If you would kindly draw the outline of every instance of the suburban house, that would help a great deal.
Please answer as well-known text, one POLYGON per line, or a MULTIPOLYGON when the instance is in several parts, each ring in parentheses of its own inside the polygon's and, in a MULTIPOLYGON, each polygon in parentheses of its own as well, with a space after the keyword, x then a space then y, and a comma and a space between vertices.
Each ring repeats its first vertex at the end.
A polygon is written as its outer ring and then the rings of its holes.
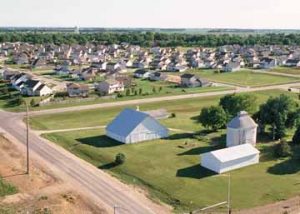
POLYGON ((238 146, 236 145, 247 144, 245 143, 250 144, 254 146, 256 145, 257 133, 257 128, 258 126, 254 121, 248 114, 248 113, 244 111, 240 111, 237 116, 230 121, 227 125, 227 130, 226 143, 227 147, 238 146))
POLYGON ((103 81, 95 85, 95 89, 99 92, 104 95, 112 94, 116 92, 120 92, 124 91, 124 85, 123 83, 118 81, 114 79, 110 79, 103 81))
POLYGON ((29 79, 24 83, 24 87, 21 88, 21 93, 28 96, 45 96, 50 95, 53 93, 52 89, 51 89, 43 83, 41 82, 42 81, 29 79))
POLYGON ((260 152, 254 147, 250 144, 242 144, 244 145, 240 145, 214 151, 202 154, 201 157, 201 166, 206 168, 219 174, 240 168, 259 163, 259 154, 260 152))
POLYGON ((87 97, 89 93, 89 86, 87 85, 75 83, 70 83, 68 84, 67 85, 67 90, 69 97, 87 97))
POLYGON ((259 66, 260 69, 269 69, 273 68, 277 66, 277 60, 275 59, 264 57, 266 58, 262 58, 260 61, 259 66))
POLYGON ((230 61, 229 63, 225 63, 222 67, 221 71, 226 72, 233 72, 237 71, 241 69, 240 62, 232 62, 230 61))
POLYGON ((150 73, 149 78, 151 81, 165 81, 167 77, 167 74, 159 72, 152 72, 154 73, 150 73))
POLYGON ((148 114, 138 111, 130 109, 125 109, 107 126, 106 131, 106 135, 111 138, 117 141, 128 144, 135 143, 169 137, 169 130, 148 114))
POLYGON ((2 74, 2 76, 3 80, 7 80, 7 81, 11 80, 11 78, 20 73, 17 71, 8 70, 4 70, 2 74))
POLYGON ((287 67, 300 67, 300 60, 298 59, 289 59, 283 64, 287 67))
POLYGON ((150 74, 150 71, 148 70, 142 69, 138 69, 140 70, 136 70, 134 73, 134 77, 137 78, 145 79, 149 78, 150 74))
POLYGON ((202 78, 201 79, 195 75, 193 74, 187 74, 189 73, 181 75, 181 81, 180 85, 183 87, 202 87, 211 85, 212 84, 208 81, 202 78))

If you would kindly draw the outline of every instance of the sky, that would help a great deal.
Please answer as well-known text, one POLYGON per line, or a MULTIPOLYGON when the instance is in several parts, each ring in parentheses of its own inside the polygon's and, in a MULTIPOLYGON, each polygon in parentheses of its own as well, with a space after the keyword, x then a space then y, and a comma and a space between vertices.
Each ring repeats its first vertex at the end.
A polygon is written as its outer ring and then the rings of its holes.
POLYGON ((267 29, 300 29, 300 0, 0 0, 0 27, 8 26, 53 27, 119 27, 132 28, 137 27, 154 28, 244 28, 267 29))

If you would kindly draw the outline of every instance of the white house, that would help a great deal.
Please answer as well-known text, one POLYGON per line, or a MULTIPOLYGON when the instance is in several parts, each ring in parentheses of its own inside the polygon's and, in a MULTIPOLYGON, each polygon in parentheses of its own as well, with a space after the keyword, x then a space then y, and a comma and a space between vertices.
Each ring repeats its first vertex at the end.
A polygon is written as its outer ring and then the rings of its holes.
POLYGON ((120 92, 124 91, 124 85, 123 83, 113 79, 108 79, 108 80, 100 82, 100 83, 95 85, 95 89, 100 92, 100 93, 105 95, 110 94, 112 94, 116 92, 120 92))
POLYGON ((157 120, 153 118, 148 114, 138 111, 130 109, 125 109, 107 126, 106 131, 106 135, 111 138, 117 141, 128 144, 135 143, 157 139, 164 138, 169 136, 169 130, 158 122, 157 120))
POLYGON ((219 174, 240 168, 251 165, 259 163, 259 151, 251 145, 249 144, 244 144, 242 145, 236 146, 228 148, 218 150, 202 154, 201 157, 201 166, 206 168, 219 174))
POLYGON ((248 144, 252 144, 254 147, 256 144, 257 132, 257 128, 258 126, 254 121, 248 114, 248 113, 244 111, 240 111, 237 116, 230 121, 227 125, 227 130, 226 143, 227 147, 235 146, 248 143, 248 144))

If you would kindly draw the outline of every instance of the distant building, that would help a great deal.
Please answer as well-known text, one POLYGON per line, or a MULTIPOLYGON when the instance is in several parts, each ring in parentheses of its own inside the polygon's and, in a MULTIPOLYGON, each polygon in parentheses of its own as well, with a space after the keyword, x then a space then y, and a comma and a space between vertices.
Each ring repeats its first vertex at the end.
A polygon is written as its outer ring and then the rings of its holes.
POLYGON ((138 111, 130 109, 125 109, 107 126, 106 131, 106 135, 111 138, 117 141, 128 144, 136 143, 144 141, 154 140, 155 139, 164 138, 169 136, 169 130, 158 122, 158 121, 149 115, 145 113, 138 111))
POLYGON ((74 33, 76 34, 80 34, 80 29, 77 25, 74 29, 74 33))
POLYGON ((67 90, 69 97, 87 97, 89 93, 89 86, 87 85, 80 84, 74 83, 71 83, 67 84, 67 90))
POLYGON ((241 111, 241 112, 227 124, 227 132, 226 143, 227 147, 235 146, 243 144, 250 144, 254 146, 256 145, 257 132, 257 128, 258 126, 254 121, 248 114, 247 112, 243 111, 241 111))

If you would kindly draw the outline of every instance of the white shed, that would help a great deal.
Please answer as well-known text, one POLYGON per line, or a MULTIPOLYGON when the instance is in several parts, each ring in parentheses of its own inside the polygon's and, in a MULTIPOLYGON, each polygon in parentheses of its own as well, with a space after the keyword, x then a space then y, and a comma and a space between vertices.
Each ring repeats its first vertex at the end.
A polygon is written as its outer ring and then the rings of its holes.
POLYGON ((106 135, 111 138, 120 142, 128 144, 151 140, 156 139, 164 138, 169 136, 169 130, 158 122, 158 121, 146 113, 130 109, 125 109, 107 126, 106 131, 106 135))
POLYGON ((240 111, 237 116, 230 121, 227 125, 227 130, 226 143, 227 147, 235 146, 247 143, 252 144, 254 147, 256 144, 257 132, 257 128, 258 126, 254 121, 248 114, 248 113, 244 111, 240 111))
POLYGON ((227 172, 236 169, 255 164, 259 163, 259 153, 260 153, 256 148, 249 144, 244 144, 242 145, 236 146, 219 150, 214 151, 202 154, 201 157, 201 166, 202 166, 215 172, 220 174, 221 173, 227 172))

